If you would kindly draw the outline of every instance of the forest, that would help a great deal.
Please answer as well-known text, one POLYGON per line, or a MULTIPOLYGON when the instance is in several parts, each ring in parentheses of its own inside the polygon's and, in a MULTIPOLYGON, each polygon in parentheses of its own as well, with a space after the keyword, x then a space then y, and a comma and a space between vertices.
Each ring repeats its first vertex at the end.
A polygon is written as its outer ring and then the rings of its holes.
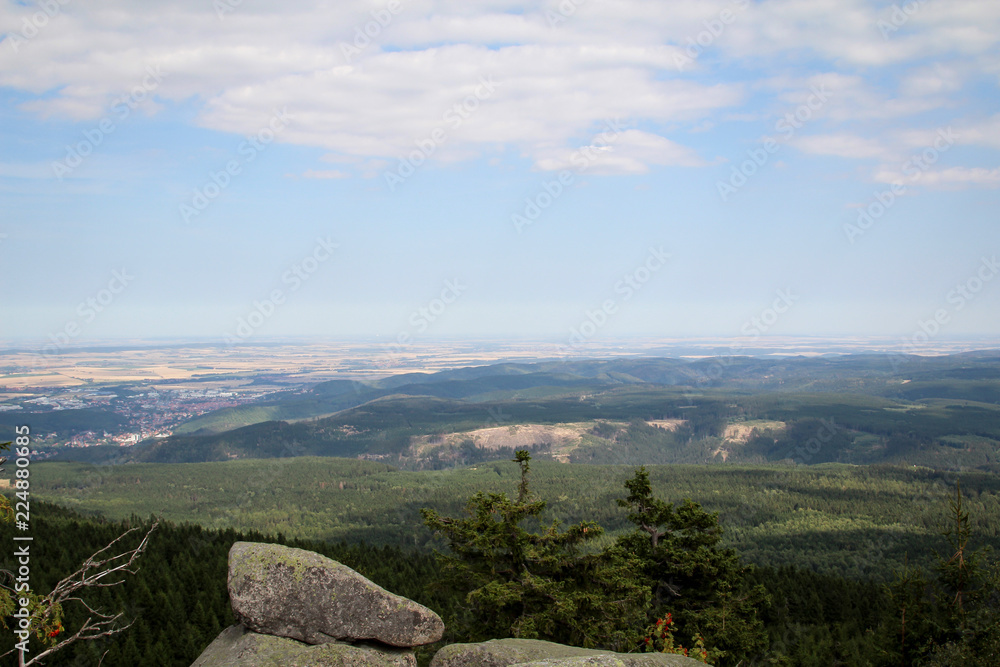
MULTIPOLYGON (((956 639, 955 628, 997 624, 996 554, 1000 544, 1000 356, 973 354, 936 358, 901 358, 867 355, 812 359, 652 359, 508 364, 363 381, 332 381, 276 398, 269 404, 228 409, 194 418, 169 438, 125 448, 58 449, 51 460, 31 462, 32 528, 37 535, 39 591, 127 527, 157 524, 137 574, 116 587, 99 590, 95 604, 124 610, 135 621, 128 631, 100 645, 81 643, 46 664, 87 666, 104 665, 187 665, 232 618, 225 592, 226 552, 235 540, 273 541, 318 551, 356 568, 375 582, 438 610, 451 628, 444 641, 470 639, 468 598, 453 583, 456 533, 448 536, 432 518, 461 516, 475 499, 514 495, 520 474, 511 457, 531 456, 531 488, 545 511, 525 515, 523 529, 543 533, 553 520, 563 527, 594 526, 573 557, 596 567, 626 545, 636 554, 635 526, 621 504, 641 465, 651 494, 699 519, 723 570, 740 575, 744 617, 760 621, 756 636, 720 659, 719 665, 841 665, 950 664, 933 650, 971 651, 956 639), (940 558, 954 551, 955 530, 948 528, 949 507, 960 484, 970 565, 980 567, 971 615, 958 618, 941 596, 956 585, 940 558), (924 644, 894 644, 899 632, 924 644)), ((67 410, 39 422, 58 431, 95 416, 67 410)), ((692 623, 694 611, 678 609, 677 622, 692 623)), ((667 646, 659 628, 650 645, 667 646)), ((66 627, 82 619, 67 609, 66 627)), ((608 573, 630 571, 615 560, 608 573)), ((425 666, 434 646, 418 655, 425 666)), ((617 628, 619 642, 631 633, 617 628)))
MULTIPOLYGON (((124 577, 123 585, 95 590, 86 598, 92 608, 122 610, 131 627, 112 638, 73 644, 45 664, 75 666, 187 666, 225 626, 233 622, 226 589, 226 559, 231 543, 242 540, 275 542, 316 551, 348 565, 388 589, 425 604, 441 614, 449 628, 442 644, 470 639, 463 631, 464 596, 439 585, 443 573, 441 556, 405 545, 407 541, 379 546, 363 541, 302 540, 278 533, 205 528, 194 523, 160 520, 135 575, 124 577)), ((927 497, 925 538, 902 545, 910 557, 910 569, 891 566, 884 560, 884 542, 861 545, 851 577, 823 570, 807 562, 760 563, 745 570, 745 586, 760 586, 767 593, 754 610, 760 633, 755 650, 740 664, 801 666, 898 664, 899 593, 918 573, 929 578, 935 570, 934 553, 947 553, 948 492, 927 497)), ((33 503, 34 562, 33 585, 44 591, 86 557, 130 527, 147 528, 154 519, 133 515, 118 522, 89 516, 38 500, 33 503)), ((995 539, 997 520, 983 521, 985 496, 996 503, 997 489, 969 480, 967 508, 971 516, 969 554, 983 546, 982 534, 992 528, 995 539)), ((981 586, 993 591, 992 605, 978 622, 996 625, 1000 618, 996 587, 1000 580, 1000 564, 993 558, 984 565, 994 578, 981 586)), ((62 624, 71 628, 83 621, 83 609, 75 606, 66 608, 62 624)), ((503 493, 513 494, 517 475, 505 474, 503 493)), ((417 651, 421 666, 426 664, 438 644, 417 651)), ((12 526, 0 525, 0 540, 10 543, 12 526)), ((828 496, 831 506, 838 502, 836 488, 814 493, 828 496)), ((430 528, 418 522, 411 526, 412 532, 431 534, 430 528)), ((552 486, 538 484, 538 498, 552 493, 552 486)), ((732 532, 725 519, 718 520, 724 535, 732 532)), ((816 531, 811 539, 822 539, 824 531, 816 531)), ((543 522, 553 517, 545 512, 543 522)))
MULTIPOLYGON (((217 528, 285 535, 302 539, 401 546, 427 552, 439 546, 430 532, 418 530, 422 507, 454 515, 475 492, 501 492, 516 487, 516 470, 505 460, 454 469, 419 471, 397 470, 383 463, 350 459, 301 457, 272 460, 237 460, 226 462, 100 466, 70 462, 45 462, 32 464, 33 494, 87 514, 122 519, 134 513, 217 528)), ((941 504, 960 478, 979 537, 1000 549, 1000 477, 975 469, 961 472, 908 467, 822 464, 810 466, 743 466, 647 465, 654 491, 668 501, 694 500, 718 515, 725 529, 724 544, 737 549, 748 562, 769 566, 794 565, 841 576, 887 578, 909 553, 911 559, 929 556, 922 547, 937 534, 941 504)), ((619 465, 571 465, 539 460, 533 462, 534 488, 548 502, 549 517, 568 523, 593 519, 614 536, 628 523, 615 502, 634 467, 619 465)))

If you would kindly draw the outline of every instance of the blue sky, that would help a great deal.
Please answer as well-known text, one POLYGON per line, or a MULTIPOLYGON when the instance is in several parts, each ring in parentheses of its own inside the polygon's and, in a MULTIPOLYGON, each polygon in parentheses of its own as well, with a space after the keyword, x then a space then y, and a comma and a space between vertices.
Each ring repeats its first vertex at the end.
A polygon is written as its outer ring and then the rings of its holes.
POLYGON ((0 312, 0 340, 58 340, 69 346, 113 337, 195 337, 234 341, 277 336, 570 338, 583 325, 587 339, 646 336, 862 335, 914 340, 998 334, 1000 226, 1000 2, 927 0, 897 5, 856 0, 445 2, 395 0, 267 3, 243 0, 77 3, 0 3, 0 312))

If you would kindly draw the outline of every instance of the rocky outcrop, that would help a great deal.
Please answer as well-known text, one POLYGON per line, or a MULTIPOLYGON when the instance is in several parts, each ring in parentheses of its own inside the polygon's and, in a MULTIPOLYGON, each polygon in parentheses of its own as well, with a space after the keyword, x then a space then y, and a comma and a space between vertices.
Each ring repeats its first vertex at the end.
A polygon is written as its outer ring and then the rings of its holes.
POLYGON ((191 667, 307 667, 417 667, 413 651, 336 643, 310 645, 291 639, 255 633, 237 625, 226 629, 210 644, 191 667))
POLYGON ((564 667, 693 667, 704 664, 681 656, 664 654, 625 654, 574 647, 539 640, 517 639, 501 639, 479 643, 450 645, 443 648, 434 656, 430 667, 564 667))
MULTIPOLYGON (((241 623, 224 630, 195 661, 191 667, 417 667, 412 647, 436 642, 443 636, 444 624, 436 613, 406 598, 388 592, 342 564, 312 552, 271 544, 236 542, 230 550, 228 587, 234 614, 241 623)), ((539 640, 503 639, 474 644, 456 644, 444 647, 434 657, 430 667, 692 667, 702 664, 680 656, 657 654, 624 654, 572 647, 539 640)))
POLYGON ((370 640, 397 647, 411 647, 439 641, 445 626, 436 613, 406 598, 390 593, 344 565, 313 552, 272 544, 236 542, 230 550, 228 588, 234 614, 244 627, 259 633, 295 639, 311 644, 321 644, 339 640, 370 640))

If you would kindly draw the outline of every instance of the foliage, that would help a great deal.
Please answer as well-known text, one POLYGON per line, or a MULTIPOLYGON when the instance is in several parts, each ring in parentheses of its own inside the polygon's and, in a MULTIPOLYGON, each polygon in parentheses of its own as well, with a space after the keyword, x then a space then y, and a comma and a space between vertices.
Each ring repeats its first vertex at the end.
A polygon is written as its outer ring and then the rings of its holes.
MULTIPOLYGON (((281 532, 293 538, 409 547, 428 552, 443 545, 421 529, 420 507, 429 507, 446 516, 457 516, 473 493, 514 490, 518 484, 517 466, 496 462, 456 470, 400 471, 378 462, 328 458, 292 458, 279 461, 238 461, 196 464, 93 466, 74 463, 36 462, 32 464, 32 497, 56 501, 87 513, 101 513, 115 519, 156 514, 171 521, 270 534, 281 532)), ((909 467, 798 466, 647 466, 654 495, 677 504, 690 497, 727 526, 719 545, 739 551, 744 562, 775 567, 786 565, 859 579, 889 580, 910 552, 913 564, 931 566, 934 558, 926 549, 928 537, 936 534, 940 500, 954 484, 948 472, 909 467)), ((616 502, 633 467, 568 465, 532 460, 532 489, 547 500, 546 515, 567 525, 592 520, 607 529, 599 547, 634 527, 616 502)), ((1000 476, 970 471, 962 479, 971 524, 982 542, 1000 549, 1000 476)))
POLYGON ((945 555, 938 554, 933 578, 915 569, 903 569, 887 587, 893 604, 892 620, 883 627, 883 664, 946 666, 960 664, 974 667, 1000 664, 1000 560, 992 559, 988 549, 970 547, 973 531, 960 484, 956 482, 955 496, 949 499, 948 521, 941 533, 949 547, 945 555))
POLYGON ((742 564, 735 550, 719 548, 722 532, 717 514, 707 512, 698 504, 686 499, 677 507, 653 496, 648 471, 642 466, 625 485, 630 494, 618 503, 629 510, 628 520, 636 526, 636 530, 619 538, 619 545, 637 556, 641 563, 643 579, 651 585, 653 604, 648 614, 655 619, 676 617, 679 624, 685 628, 685 642, 691 647, 701 636, 714 650, 714 660, 721 664, 736 664, 761 648, 766 638, 757 611, 769 601, 763 586, 750 584, 745 578, 750 569, 742 564))
POLYGON ((674 637, 674 631, 672 614, 668 613, 665 617, 656 620, 655 624, 648 630, 642 645, 643 651, 666 653, 682 655, 707 664, 712 653, 705 648, 704 639, 699 635, 695 635, 695 645, 689 649, 677 643, 674 637))
MULTIPOLYGON (((47 667, 188 667, 212 640, 234 621, 227 591, 227 554, 235 541, 279 542, 321 553, 355 569, 383 587, 435 609, 449 622, 454 614, 452 600, 426 593, 425 586, 437 577, 438 567, 433 557, 394 548, 288 540, 254 532, 214 531, 195 526, 161 522, 135 574, 122 586, 94 590, 91 604, 106 609, 124 610, 123 623, 132 622, 128 632, 90 642, 74 644, 45 659, 47 667)), ((32 502, 32 580, 38 590, 51 590, 67 572, 129 528, 148 530, 151 521, 134 518, 121 522, 110 522, 84 517, 64 509, 36 500, 32 502)), ((63 628, 79 628, 89 614, 80 605, 69 605, 64 609, 63 628)), ((9 545, 14 527, 0 524, 0 541, 9 545)), ((33 638, 31 651, 36 652, 44 644, 33 638)))
MULTIPOLYGON (((10 585, 0 583, 0 625, 18 633, 19 642, 0 657, 16 653, 19 667, 37 664, 59 651, 78 642, 92 641, 112 636, 126 629, 130 625, 121 623, 123 612, 107 613, 83 598, 82 594, 117 586, 123 583, 122 574, 134 574, 133 564, 145 550, 150 535, 156 526, 153 522, 137 547, 114 553, 136 528, 128 529, 105 546, 88 556, 77 570, 59 580, 46 595, 41 595, 29 587, 32 581, 28 565, 31 561, 31 543, 16 542, 20 547, 15 553, 21 568, 16 575, 13 571, 0 571, 10 585), (64 635, 65 608, 71 603, 76 603, 86 609, 87 618, 64 635), (39 646, 30 651, 32 630, 39 646)), ((0 495, 0 524, 9 525, 13 520, 8 499, 0 495)), ((27 507, 27 491, 17 493, 27 507)), ((11 443, 0 443, 0 451, 6 451, 11 443)), ((19 449, 18 454, 24 456, 27 452, 19 449)), ((1 465, 7 458, 0 458, 1 465)))
POLYGON ((441 555, 443 577, 449 589, 465 593, 466 615, 461 621, 460 632, 475 641, 501 637, 540 638, 578 646, 622 649, 635 640, 634 631, 648 602, 648 592, 632 575, 638 563, 618 548, 589 554, 584 546, 602 535, 602 528, 593 522, 582 522, 562 531, 557 520, 536 533, 525 529, 521 524, 539 517, 547 503, 534 498, 529 487, 530 454, 520 450, 513 459, 519 464, 521 476, 516 500, 509 499, 505 493, 475 494, 466 506, 466 518, 443 517, 433 509, 422 509, 425 525, 446 537, 452 555, 441 555))
MULTIPOLYGON (((295 540, 252 531, 214 530, 162 521, 137 573, 126 585, 101 592, 97 602, 106 608, 122 608, 134 622, 129 632, 103 641, 69 647, 45 662, 51 667, 95 667, 107 650, 102 667, 166 666, 187 667, 222 629, 234 622, 226 589, 227 553, 234 541, 278 542, 318 552, 346 564, 387 589, 431 607, 443 616, 452 642, 469 639, 455 632, 465 601, 432 584, 441 579, 439 562, 427 553, 397 547, 295 540)), ((797 564, 791 551, 788 564, 779 567, 762 564, 746 575, 752 584, 765 586, 773 602, 758 613, 765 626, 768 641, 743 664, 819 667, 880 664, 884 636, 898 642, 898 618, 892 619, 894 605, 881 584, 866 577, 847 578, 834 573, 816 573, 807 560, 797 564)), ((31 573, 41 591, 52 587, 69 569, 129 527, 149 525, 135 518, 111 524, 36 500, 32 504, 32 529, 39 552, 31 573)), ((963 508, 969 507, 969 521, 977 541, 998 524, 981 516, 997 492, 973 482, 975 475, 963 476, 963 508)), ((813 472, 807 477, 792 477, 790 485, 812 488, 814 498, 836 499, 852 478, 813 472)), ((958 659, 948 663, 949 651, 995 656, 997 646, 982 632, 978 641, 962 646, 942 647, 937 664, 976 664, 958 659)), ((532 461, 531 487, 538 494, 583 493, 567 486, 567 478, 556 478, 543 485, 545 465, 532 461)), ((649 470, 655 495, 689 493, 683 476, 667 477, 656 469, 649 470)), ((995 611, 1000 600, 994 598, 991 608, 985 601, 970 613, 972 624, 982 628, 1000 624, 995 611)), ((984 565, 981 590, 1000 590, 1000 571, 996 563, 984 565)), ((888 568, 892 561, 883 557, 878 542, 856 544, 872 562, 888 568)), ((509 489, 517 488, 518 475, 498 474, 490 466, 486 471, 509 489)), ((884 483, 900 483, 895 468, 870 472, 884 483)), ((64 628, 82 622, 81 609, 67 608, 64 628)), ((849 496, 855 508, 881 497, 864 494, 849 496)), ((9 544, 13 527, 0 525, 0 542, 9 544)), ((907 547, 915 552, 927 550, 926 536, 907 547)), ((913 493, 908 481, 895 491, 908 499, 913 493)), ((726 489, 696 476, 695 485, 726 489)), ((808 540, 823 543, 823 531, 810 532, 808 540)), ((928 519, 932 525, 943 500, 932 499, 936 511, 928 519)), ((928 560, 922 575, 930 581, 933 563, 928 560)), ((606 534, 597 541, 607 545, 614 541, 606 534)), ((734 493, 751 493, 748 486, 735 488, 734 493)), ((158 492, 140 484, 144 494, 158 492)), ((837 562, 837 552, 830 551, 830 562, 837 562)), ((621 511, 611 499, 609 510, 621 511)), ((617 488, 624 477, 619 469, 617 488)), ((644 618, 635 627, 646 627, 644 618)), ((899 660, 883 663, 898 666, 899 660)), ((597 483, 588 477, 582 483, 597 483)))

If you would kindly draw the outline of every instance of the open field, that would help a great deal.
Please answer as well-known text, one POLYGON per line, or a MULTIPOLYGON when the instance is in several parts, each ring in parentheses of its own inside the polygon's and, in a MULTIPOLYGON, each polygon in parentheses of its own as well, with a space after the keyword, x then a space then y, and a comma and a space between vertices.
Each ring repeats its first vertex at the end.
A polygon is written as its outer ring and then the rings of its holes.
POLYGON ((766 338, 631 338, 627 343, 592 340, 583 346, 568 348, 562 341, 417 341, 401 346, 388 341, 349 341, 249 342, 235 347, 216 342, 174 342, 158 345, 143 342, 57 348, 48 343, 28 344, 8 342, 7 349, 0 350, 0 387, 17 388, 37 387, 56 388, 93 384, 164 380, 181 381, 220 376, 281 374, 305 383, 345 377, 372 378, 407 372, 429 372, 492 363, 559 359, 576 360, 588 357, 672 356, 694 360, 727 355, 793 355, 807 357, 830 353, 889 352, 904 350, 907 354, 944 355, 979 349, 1000 348, 1000 340, 934 341, 916 350, 893 338, 816 338, 770 337, 766 338))

